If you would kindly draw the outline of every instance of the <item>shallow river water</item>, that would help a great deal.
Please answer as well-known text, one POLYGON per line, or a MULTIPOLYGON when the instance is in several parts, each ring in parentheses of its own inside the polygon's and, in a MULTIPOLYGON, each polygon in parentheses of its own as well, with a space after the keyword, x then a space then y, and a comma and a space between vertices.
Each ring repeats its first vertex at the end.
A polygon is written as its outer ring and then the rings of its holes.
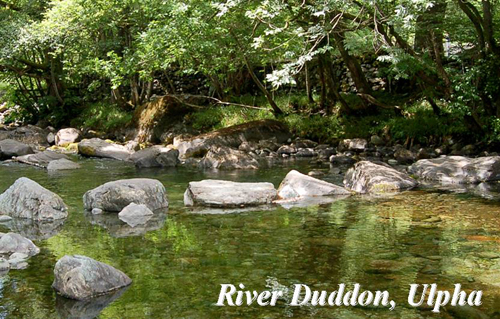
MULTIPOLYGON (((52 174, 40 169, 14 164, 0 164, 0 193, 20 177, 26 176, 61 196, 69 207, 69 218, 63 223, 43 225, 28 225, 19 220, 0 226, 0 231, 7 232, 10 228, 32 239, 41 249, 41 253, 30 259, 28 269, 11 271, 0 279, 0 318, 92 317, 98 314, 100 318, 217 318, 221 317, 276 318, 288 317, 341 318, 500 318, 500 202, 462 194, 428 190, 419 190, 379 198, 355 196, 328 204, 289 208, 279 207, 257 211, 228 214, 203 214, 183 207, 182 196, 188 182, 210 178, 240 181, 268 181, 277 185, 292 167, 307 173, 307 163, 295 163, 257 171, 205 172, 187 168, 164 170, 138 170, 130 164, 107 160, 78 159, 84 168, 75 171, 52 174), (239 307, 215 307, 221 283, 243 284, 251 290, 262 290, 269 286, 285 288, 297 283, 304 283, 314 289, 332 291, 341 283, 360 283, 363 289, 388 291, 398 304, 392 313, 387 308, 339 307, 289 307, 281 300, 276 307, 243 306, 239 307), (132 228, 121 222, 115 215, 93 218, 83 210, 82 196, 87 191, 109 181, 135 177, 145 177, 159 179, 168 189, 170 206, 168 214, 157 216, 146 225, 132 228), (133 284, 120 294, 90 304, 72 302, 56 296, 51 286, 55 261, 67 254, 81 254, 109 264, 123 271, 133 279, 133 284), (464 290, 483 289, 483 305, 476 308, 447 308, 438 313, 432 313, 429 308, 411 308, 406 301, 411 283, 438 283, 441 289, 452 289, 455 283, 462 283, 464 290)), ((324 178, 339 182, 340 176, 328 176, 324 178)))

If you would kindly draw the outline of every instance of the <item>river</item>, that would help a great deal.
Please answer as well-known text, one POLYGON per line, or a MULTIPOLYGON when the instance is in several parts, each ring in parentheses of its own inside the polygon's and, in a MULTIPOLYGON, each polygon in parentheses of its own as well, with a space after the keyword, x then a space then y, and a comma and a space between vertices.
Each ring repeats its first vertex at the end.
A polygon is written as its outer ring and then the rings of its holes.
MULTIPOLYGON (((500 288, 492 284, 500 285, 500 202, 470 195, 429 189, 422 189, 391 196, 374 197, 354 196, 328 204, 305 207, 284 207, 229 214, 205 214, 183 207, 183 194, 189 182, 210 178, 238 181, 269 181, 277 186, 291 168, 307 173, 311 168, 307 162, 297 162, 254 171, 201 171, 189 168, 137 170, 132 164, 115 161, 79 158, 80 170, 56 173, 12 163, 0 165, 0 193, 20 177, 26 176, 61 196, 69 208, 69 218, 62 223, 45 225, 28 225, 19 221, 1 225, 0 231, 8 233, 9 227, 33 239, 42 252, 29 260, 29 267, 24 270, 12 270, 0 279, 0 318, 43 318, 97 315, 100 311, 100 318, 209 318, 230 317, 281 318, 285 316, 324 318, 435 318, 468 317, 467 311, 479 311, 488 316, 498 316, 500 312, 500 288), (243 284, 251 290, 263 290, 268 285, 288 287, 296 283, 304 283, 317 290, 334 290, 339 283, 360 283, 364 289, 389 291, 398 306, 392 312, 385 308, 290 307, 280 301, 276 307, 245 306, 241 307, 215 307, 221 283, 243 284), (82 196, 87 191, 109 181, 137 177, 159 179, 168 190, 170 207, 167 214, 154 217, 145 227, 132 228, 118 220, 116 215, 93 217, 83 210, 82 196), (81 254, 109 264, 123 271, 133 279, 133 284, 106 307, 107 299, 97 305, 77 303, 58 297, 51 287, 54 266, 57 260, 67 254, 81 254), (483 289, 483 305, 475 309, 456 310, 447 308, 437 315, 426 309, 411 308, 406 301, 411 283, 438 283, 441 289, 452 289, 454 283, 461 283, 465 290, 483 289)), ((340 175, 325 178, 338 184, 342 180, 340 175)))

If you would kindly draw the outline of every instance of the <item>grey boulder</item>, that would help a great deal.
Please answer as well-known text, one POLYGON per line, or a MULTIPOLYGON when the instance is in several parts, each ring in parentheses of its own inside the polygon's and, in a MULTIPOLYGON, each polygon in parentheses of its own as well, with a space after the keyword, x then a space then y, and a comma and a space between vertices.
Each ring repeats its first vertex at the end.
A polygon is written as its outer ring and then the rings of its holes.
POLYGON ((17 218, 22 218, 31 219, 37 221, 45 221, 63 219, 68 216, 67 208, 62 199, 56 194, 46 189, 37 183, 27 178, 23 177, 18 179, 15 183, 0 196, 0 214, 5 214, 17 218))
POLYGON ((142 204, 146 205, 149 209, 153 211, 164 208, 168 208, 167 193, 165 188, 159 181, 151 179, 142 179, 138 179, 118 180, 119 181, 109 182, 85 193, 83 198, 85 210, 92 210, 96 208, 106 211, 113 212, 119 212, 131 203, 142 204))
POLYGON ((199 182, 190 182, 184 196, 184 202, 186 206, 228 207, 241 207, 271 204, 276 197, 277 192, 273 184, 269 183, 239 183, 230 181, 216 180, 204 180, 199 182))
POLYGON ((10 139, 0 140, 0 160, 9 159, 15 156, 21 156, 33 153, 33 149, 29 146, 23 143, 10 139))
POLYGON ((151 218, 154 214, 146 205, 140 204, 140 205, 133 203, 124 208, 118 215, 119 219, 126 223, 132 227, 139 225, 143 225, 147 223, 151 218))
POLYGON ((470 158, 459 156, 445 156, 440 158, 430 159, 424 159, 418 161, 409 167, 409 172, 424 180, 437 181, 444 183, 456 184, 477 183, 495 181, 500 179, 500 156, 495 156, 474 158, 470 158))
POLYGON ((286 176, 278 188, 278 195, 279 199, 284 200, 298 199, 306 197, 341 195, 350 195, 350 192, 342 187, 305 175, 292 169, 286 176))
POLYGON ((85 139, 78 143, 78 153, 82 155, 90 157, 107 158, 113 159, 117 160, 128 161, 133 152, 130 151, 124 146, 109 142, 103 140, 98 138, 94 138, 90 139, 85 139))
POLYGON ((57 261, 54 270, 55 278, 52 287, 61 295, 67 298, 78 300, 86 300, 113 292, 119 289, 130 285, 132 281, 127 275, 113 267, 95 260, 88 257, 76 255, 72 256, 67 255, 57 261))
POLYGON ((12 255, 18 253, 26 255, 30 257, 39 254, 40 250, 32 241, 16 233, 10 233, 3 235, 0 239, 0 254, 5 254, 12 255))
POLYGON ((367 161, 362 161, 355 164, 353 168, 349 169, 345 176, 344 181, 345 187, 358 193, 390 193, 410 189, 417 186, 417 182, 406 174, 398 171, 388 166, 374 163, 367 161))

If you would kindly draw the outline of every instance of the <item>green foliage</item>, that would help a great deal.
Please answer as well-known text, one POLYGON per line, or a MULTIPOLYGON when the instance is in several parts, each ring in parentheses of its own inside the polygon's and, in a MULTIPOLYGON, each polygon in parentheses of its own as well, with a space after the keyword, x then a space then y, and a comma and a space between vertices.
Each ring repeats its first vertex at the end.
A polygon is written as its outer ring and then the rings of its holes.
POLYGON ((240 107, 241 106, 212 106, 191 114, 186 117, 186 121, 196 129, 205 132, 231 126, 245 123, 251 121, 272 118, 272 115, 267 110, 263 110, 240 107))
POLYGON ((124 127, 130 123, 132 119, 132 114, 121 109, 115 105, 113 105, 102 103, 96 103, 85 108, 79 117, 75 118, 70 124, 75 127, 88 128, 96 130, 108 132, 118 128, 124 127))

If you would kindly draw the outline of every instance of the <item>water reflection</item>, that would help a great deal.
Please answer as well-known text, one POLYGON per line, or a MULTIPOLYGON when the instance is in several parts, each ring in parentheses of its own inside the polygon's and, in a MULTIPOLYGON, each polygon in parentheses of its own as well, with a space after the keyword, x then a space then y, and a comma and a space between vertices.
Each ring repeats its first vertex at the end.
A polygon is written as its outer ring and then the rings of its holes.
POLYGON ((30 219, 14 218, 12 220, 6 223, 2 223, 2 225, 10 229, 10 231, 17 233, 31 240, 44 240, 52 237, 57 235, 62 229, 65 221, 65 219, 62 219, 50 221, 35 221, 30 219))
POLYGON ((83 319, 92 319, 98 317, 99 315, 105 308, 124 294, 128 287, 125 287, 113 293, 90 299, 91 300, 79 301, 70 299, 57 295, 55 307, 60 318, 66 318, 70 319, 74 318, 83 319))
POLYGON ((88 211, 84 211, 84 214, 87 220, 93 225, 97 225, 107 230, 111 236, 119 238, 123 237, 142 236, 148 232, 158 230, 164 226, 167 216, 166 210, 164 211, 156 211, 154 215, 150 215, 140 223, 135 223, 132 225, 120 220, 117 213, 106 213, 95 215, 88 211))

